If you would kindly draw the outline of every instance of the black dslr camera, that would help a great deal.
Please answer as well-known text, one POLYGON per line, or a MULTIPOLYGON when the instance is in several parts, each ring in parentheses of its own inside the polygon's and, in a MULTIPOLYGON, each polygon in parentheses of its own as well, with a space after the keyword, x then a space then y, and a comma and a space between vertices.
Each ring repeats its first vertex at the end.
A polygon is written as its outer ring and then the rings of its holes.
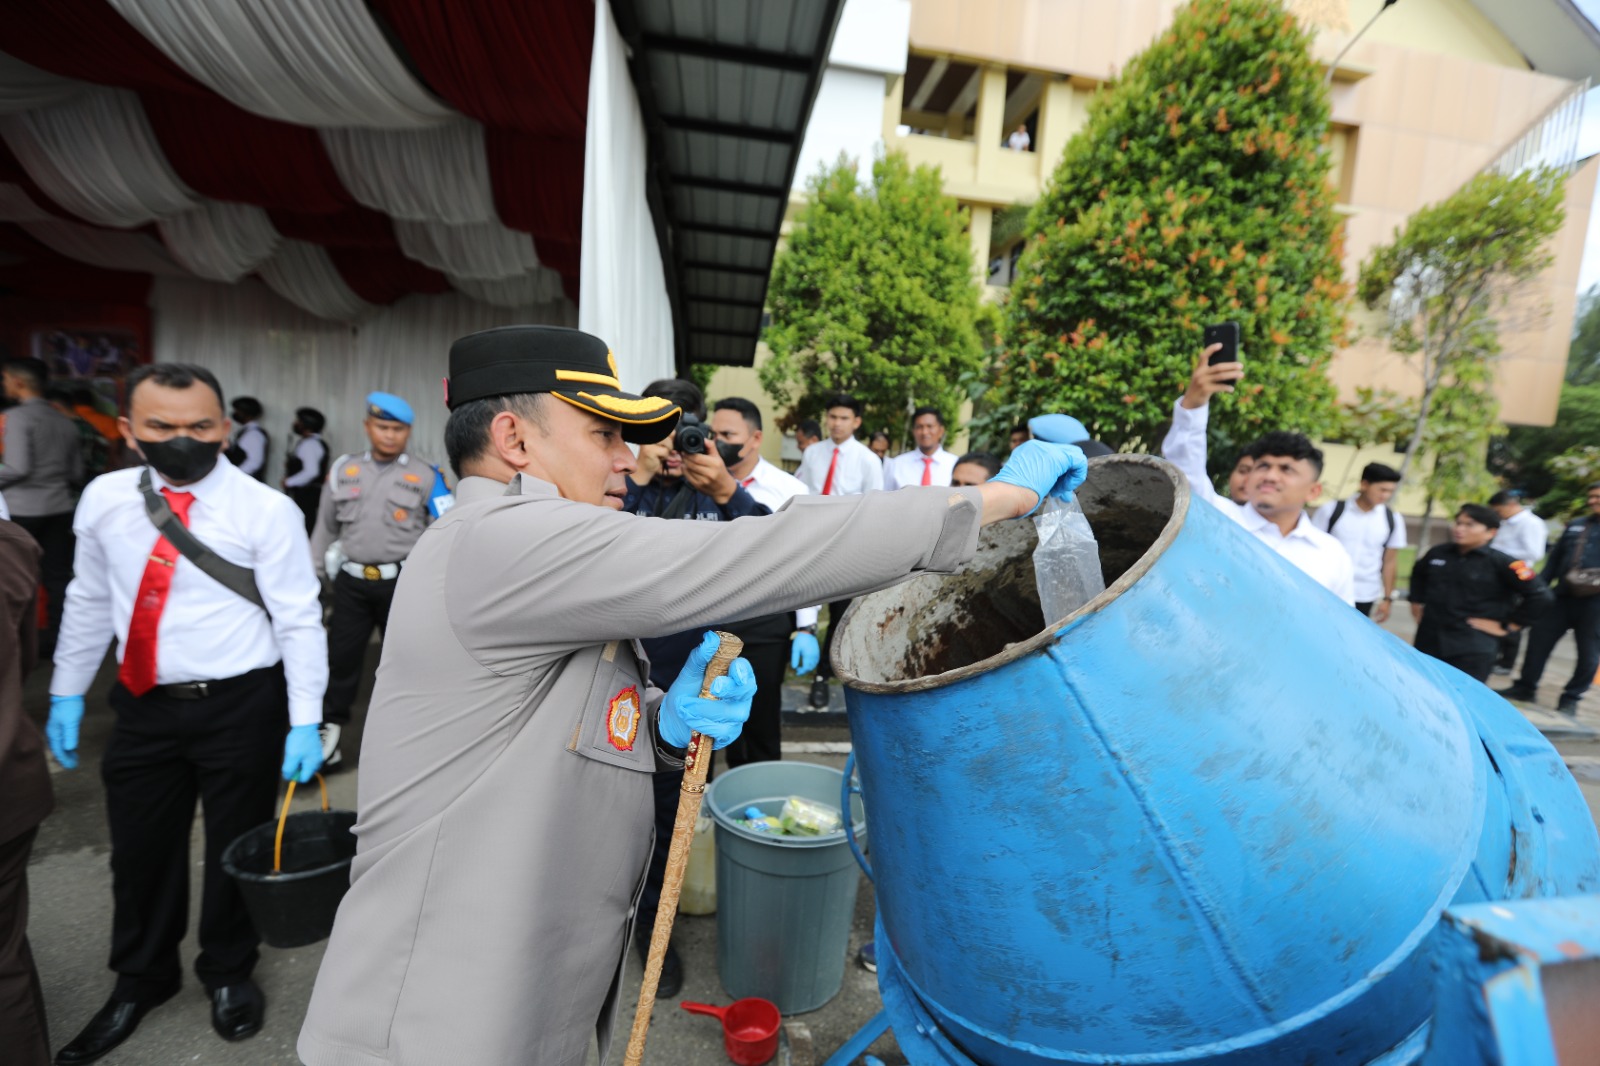
POLYGON ((673 436, 673 449, 683 454, 704 454, 709 452, 707 445, 709 436, 707 428, 695 414, 684 413, 681 417, 673 436))
POLYGON ((713 441, 709 428, 695 414, 683 413, 672 438, 672 449, 682 454, 718 454, 726 467, 732 467, 740 461, 740 453, 743 446, 715 440, 716 448, 714 452, 707 444, 713 441))

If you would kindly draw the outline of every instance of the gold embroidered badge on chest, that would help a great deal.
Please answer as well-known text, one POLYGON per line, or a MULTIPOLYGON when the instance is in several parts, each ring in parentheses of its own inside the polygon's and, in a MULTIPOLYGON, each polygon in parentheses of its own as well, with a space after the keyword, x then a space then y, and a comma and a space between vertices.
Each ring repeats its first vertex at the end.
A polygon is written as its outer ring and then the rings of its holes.
POLYGON ((632 751, 638 733, 642 706, 637 686, 629 686, 610 699, 607 721, 607 738, 611 745, 620 751, 632 751))

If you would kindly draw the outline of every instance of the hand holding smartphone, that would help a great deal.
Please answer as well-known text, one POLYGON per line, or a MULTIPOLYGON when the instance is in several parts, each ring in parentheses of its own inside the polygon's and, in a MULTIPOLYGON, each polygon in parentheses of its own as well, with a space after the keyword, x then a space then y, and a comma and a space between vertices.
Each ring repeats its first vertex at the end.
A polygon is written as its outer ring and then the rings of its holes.
POLYGON ((1215 366, 1219 364, 1237 362, 1241 361, 1240 348, 1240 328, 1238 322, 1226 321, 1206 326, 1203 332, 1203 347, 1208 348, 1215 344, 1222 344, 1221 349, 1213 353, 1208 360, 1208 365, 1215 366))

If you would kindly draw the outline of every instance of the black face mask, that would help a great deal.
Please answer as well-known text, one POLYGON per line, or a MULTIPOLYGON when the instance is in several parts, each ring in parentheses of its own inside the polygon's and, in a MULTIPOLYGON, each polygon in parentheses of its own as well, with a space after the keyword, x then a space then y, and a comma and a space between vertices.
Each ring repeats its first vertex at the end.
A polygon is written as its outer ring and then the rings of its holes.
POLYGON ((741 444, 734 444, 718 440, 715 445, 725 465, 731 469, 742 460, 742 451, 745 445, 741 444))
POLYGON ((148 464, 169 481, 186 483, 196 481, 206 476, 216 465, 223 442, 209 442, 186 436, 177 436, 165 441, 148 441, 135 438, 139 449, 148 464))

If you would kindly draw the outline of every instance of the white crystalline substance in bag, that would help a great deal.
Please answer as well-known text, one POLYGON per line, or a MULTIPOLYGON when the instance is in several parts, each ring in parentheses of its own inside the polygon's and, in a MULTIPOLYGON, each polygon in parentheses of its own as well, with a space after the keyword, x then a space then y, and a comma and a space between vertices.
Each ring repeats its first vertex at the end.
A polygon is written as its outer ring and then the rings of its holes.
POLYGON ((1046 627, 1054 624, 1091 600, 1105 589, 1096 539, 1086 516, 1076 499, 1065 503, 1049 497, 1033 517, 1039 540, 1033 554, 1038 589, 1046 627))

